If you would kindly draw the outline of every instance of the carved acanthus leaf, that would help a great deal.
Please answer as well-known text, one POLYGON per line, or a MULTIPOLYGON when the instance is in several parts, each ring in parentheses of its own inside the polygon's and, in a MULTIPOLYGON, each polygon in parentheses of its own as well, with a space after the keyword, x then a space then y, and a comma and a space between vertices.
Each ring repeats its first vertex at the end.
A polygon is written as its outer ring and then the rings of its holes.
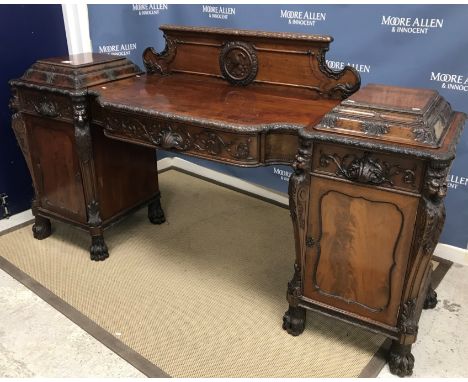
POLYGON ((319 160, 320 166, 326 168, 333 162, 337 167, 336 175, 340 176, 352 181, 377 185, 381 185, 394 186, 392 178, 403 173, 403 182, 411 184, 415 182, 415 171, 410 169, 402 169, 400 165, 396 164, 391 164, 385 161, 372 157, 371 153, 365 151, 361 157, 353 154, 347 154, 341 157, 337 154, 328 154, 321 152, 319 160))
POLYGON ((416 316, 416 304, 417 302, 416 297, 405 302, 401 308, 401 312, 400 313, 398 322, 398 326, 400 333, 408 335, 416 335, 418 331, 418 324, 416 316))
POLYGON ((123 135, 130 138, 142 140, 167 150, 188 151, 193 151, 206 153, 212 156, 218 156, 224 153, 237 160, 251 160, 253 159, 250 153, 251 138, 241 138, 231 141, 226 140, 217 132, 204 129, 200 132, 192 133, 185 127, 181 127, 176 124, 168 124, 164 122, 153 121, 144 123, 134 118, 125 118, 105 117, 105 128, 111 135, 116 134, 123 135))

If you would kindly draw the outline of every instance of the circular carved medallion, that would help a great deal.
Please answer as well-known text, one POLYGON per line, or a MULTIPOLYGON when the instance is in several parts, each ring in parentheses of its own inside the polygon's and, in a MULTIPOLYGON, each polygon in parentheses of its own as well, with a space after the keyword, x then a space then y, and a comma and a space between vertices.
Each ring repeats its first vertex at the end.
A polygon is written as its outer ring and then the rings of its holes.
POLYGON ((225 78, 232 84, 245 86, 252 82, 255 78, 257 73, 258 67, 257 55, 254 49, 250 44, 242 42, 227 42, 224 46, 220 53, 219 61, 221 72, 225 78))

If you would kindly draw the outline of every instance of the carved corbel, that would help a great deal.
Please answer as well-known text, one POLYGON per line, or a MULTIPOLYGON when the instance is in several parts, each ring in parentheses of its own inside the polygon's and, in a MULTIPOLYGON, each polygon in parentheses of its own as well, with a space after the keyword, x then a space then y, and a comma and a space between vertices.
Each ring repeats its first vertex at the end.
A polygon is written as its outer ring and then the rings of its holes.
POLYGON ((445 206, 443 200, 447 193, 447 177, 450 166, 450 162, 441 161, 443 162, 434 162, 430 163, 427 169, 423 192, 423 198, 425 210, 425 220, 421 246, 424 256, 431 256, 438 242, 443 226, 445 219, 445 206))
POLYGON ((301 269, 302 263, 302 253, 305 248, 306 213, 307 209, 310 181, 310 177, 309 173, 311 168, 312 142, 308 140, 302 139, 300 143, 300 147, 293 163, 294 172, 291 177, 289 183, 289 201, 290 213, 292 220, 295 239, 295 248, 296 252, 295 271, 292 280, 288 283, 287 298, 291 306, 297 306, 298 299, 302 292, 302 273, 301 269))
POLYGON ((87 101, 85 95, 72 96, 73 114, 76 150, 80 166, 83 183, 85 198, 87 201, 88 223, 92 228, 101 226, 101 219, 99 216, 99 206, 97 200, 97 194, 95 180, 95 172, 92 151, 92 141, 87 112, 87 101))

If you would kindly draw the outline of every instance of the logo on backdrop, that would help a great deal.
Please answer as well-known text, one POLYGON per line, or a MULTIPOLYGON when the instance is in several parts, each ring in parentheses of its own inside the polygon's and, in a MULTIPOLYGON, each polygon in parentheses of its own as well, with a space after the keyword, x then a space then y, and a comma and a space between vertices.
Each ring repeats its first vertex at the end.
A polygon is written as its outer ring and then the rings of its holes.
POLYGON ((344 63, 346 62, 338 61, 326 60, 328 67, 334 70, 338 71, 343 70, 345 66, 350 66, 356 69, 358 72, 363 73, 370 73, 371 67, 370 65, 364 64, 344 63))
POLYGON ((288 182, 290 177, 292 174, 292 172, 281 169, 274 167, 273 168, 273 174, 279 176, 282 181, 288 182))
POLYGON ((464 187, 468 187, 468 177, 458 176, 460 175, 449 174, 447 178, 447 184, 448 188, 455 189, 459 189, 464 187))
POLYGON ((326 13, 322 12, 317 12, 301 11, 282 9, 280 11, 280 18, 288 20, 288 24, 292 25, 309 26, 315 26, 316 22, 325 21, 326 19, 326 13))
POLYGON ((165 11, 169 9, 167 4, 133 4, 131 9, 135 12, 138 12, 139 17, 140 16, 153 15, 159 15, 161 11, 165 11))
POLYGON ((229 20, 227 19, 231 16, 235 16, 236 14, 236 8, 234 7, 218 6, 206 5, 202 5, 202 13, 207 14, 209 18, 224 20, 229 20))
POLYGON ((427 34, 431 30, 436 29, 440 29, 443 27, 444 19, 430 18, 397 17, 393 16, 382 16, 381 25, 389 26, 392 33, 396 33, 419 34, 427 34))
POLYGON ((468 77, 463 75, 458 74, 454 74, 435 72, 431 72, 430 81, 434 81, 440 83, 441 88, 445 89, 468 92, 468 77))
POLYGON ((136 42, 134 43, 127 43, 108 45, 100 45, 99 48, 99 53, 105 53, 113 55, 122 56, 126 56, 131 54, 131 52, 137 49, 137 45, 136 42))

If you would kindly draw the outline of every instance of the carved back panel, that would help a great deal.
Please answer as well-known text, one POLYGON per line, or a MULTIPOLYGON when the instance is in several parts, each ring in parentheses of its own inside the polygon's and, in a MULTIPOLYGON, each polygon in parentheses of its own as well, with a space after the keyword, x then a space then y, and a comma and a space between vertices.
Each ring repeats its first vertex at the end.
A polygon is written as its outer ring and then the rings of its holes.
POLYGON ((333 38, 329 36, 225 29, 217 28, 200 28, 166 25, 159 28, 164 32, 167 47, 159 54, 152 48, 147 48, 143 54, 143 60, 148 73, 158 73, 164 75, 182 73, 223 78, 234 85, 246 86, 252 83, 257 84, 294 87, 310 91, 311 96, 323 98, 345 99, 360 88, 360 76, 352 67, 346 67, 337 73, 326 66, 325 55, 333 38))

